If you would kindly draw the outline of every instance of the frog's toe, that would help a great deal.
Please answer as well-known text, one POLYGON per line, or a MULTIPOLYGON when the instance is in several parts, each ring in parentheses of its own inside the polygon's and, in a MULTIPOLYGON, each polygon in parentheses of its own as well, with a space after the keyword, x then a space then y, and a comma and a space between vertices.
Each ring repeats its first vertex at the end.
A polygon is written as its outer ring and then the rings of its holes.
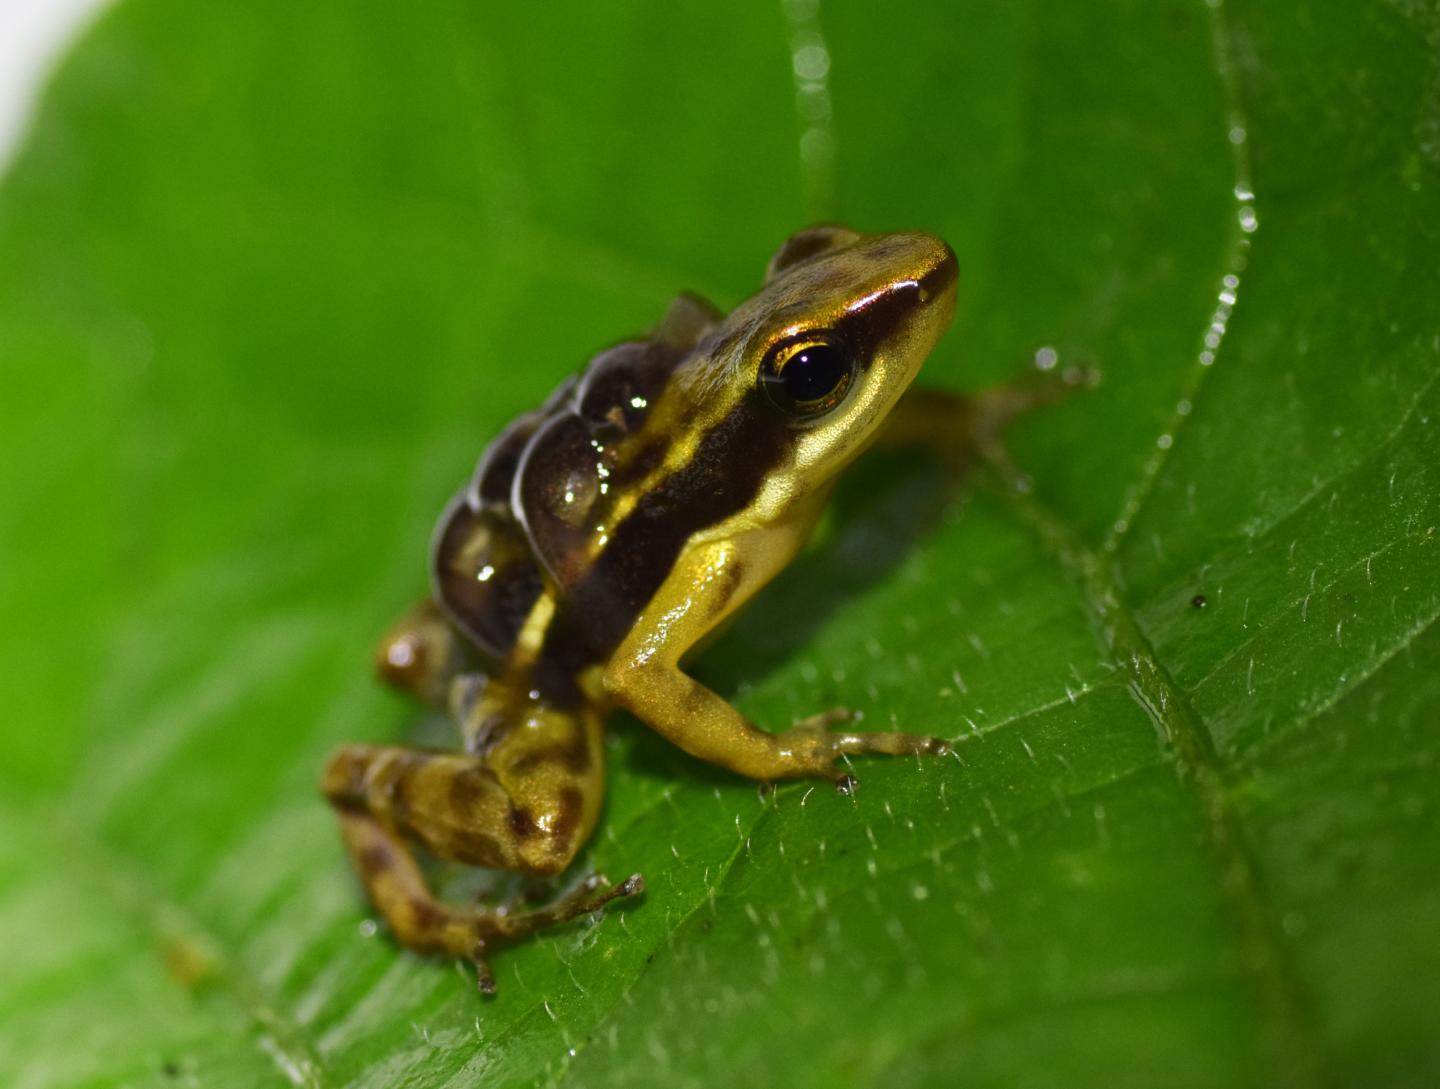
POLYGON ((839 725, 846 725, 863 720, 864 713, 841 705, 809 716, 795 722, 793 728, 797 730, 821 732, 839 725))
POLYGON ((492 971, 486 955, 484 944, 480 943, 471 954, 469 958, 476 972, 477 986, 480 993, 488 997, 496 994, 497 990, 492 971))
POLYGON ((511 924, 516 932, 531 932, 568 921, 600 910, 616 900, 636 895, 644 891, 643 875, 634 874, 613 885, 602 873, 591 873, 572 890, 561 896, 546 907, 527 912, 512 918, 511 924))
POLYGON ((944 755, 950 752, 950 743, 943 738, 899 732, 862 735, 870 740, 863 751, 897 755, 915 754, 920 755, 944 755))
POLYGON ((950 743, 943 738, 894 731, 892 732, 831 734, 832 744, 836 754, 931 755, 947 755, 951 750, 950 743))

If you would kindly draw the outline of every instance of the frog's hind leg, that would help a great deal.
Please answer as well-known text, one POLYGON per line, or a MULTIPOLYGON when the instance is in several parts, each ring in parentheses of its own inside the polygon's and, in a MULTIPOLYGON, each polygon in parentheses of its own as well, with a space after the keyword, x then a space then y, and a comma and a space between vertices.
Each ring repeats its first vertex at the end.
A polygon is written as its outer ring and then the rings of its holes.
POLYGON ((615 885, 607 885, 603 877, 591 875, 575 889, 546 907, 526 912, 457 908, 437 900, 426 882, 408 845, 377 818, 361 810, 339 808, 339 817, 345 845, 376 909, 385 917, 397 939, 412 950, 445 954, 470 960, 475 965, 480 989, 490 995, 495 989, 486 955, 495 943, 519 937, 596 911, 615 899, 643 891, 643 883, 637 874, 615 885))
POLYGON ((598 878, 549 906, 531 911, 479 907, 463 909, 441 903, 426 885, 410 851, 411 842, 449 861, 549 876, 563 872, 588 837, 597 819, 603 781, 600 716, 594 708, 557 709, 536 701, 508 699, 504 684, 491 684, 481 695, 471 713, 489 720, 470 753, 451 753, 404 747, 344 746, 332 756, 323 779, 324 792, 339 814, 348 849, 371 898, 403 944, 420 951, 443 952, 476 960, 484 987, 483 951, 497 941, 518 937, 573 918, 643 889, 638 875, 611 887, 598 878))

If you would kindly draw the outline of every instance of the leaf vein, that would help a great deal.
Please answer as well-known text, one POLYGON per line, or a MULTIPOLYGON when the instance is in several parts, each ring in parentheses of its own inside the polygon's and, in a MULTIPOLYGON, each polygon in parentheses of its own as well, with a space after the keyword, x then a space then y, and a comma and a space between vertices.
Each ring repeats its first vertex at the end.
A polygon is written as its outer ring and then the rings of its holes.
POLYGON ((1101 644, 1121 662, 1129 675, 1132 690, 1170 742, 1188 773, 1182 777, 1194 794, 1204 819, 1223 894, 1229 902, 1250 977, 1265 1010, 1277 1075, 1296 1089, 1311 1089, 1325 1084, 1319 1064, 1320 1037, 1305 1004, 1297 973, 1289 963, 1278 926, 1265 907, 1259 869, 1228 799, 1213 741, 1203 721, 1186 702, 1185 695, 1159 661, 1121 593, 1119 582, 1105 557, 1087 548, 1074 530, 1019 486, 1014 469, 993 458, 990 468, 1001 478, 1005 499, 1014 516, 1034 534, 1046 552, 1052 554, 1083 597, 1101 644))

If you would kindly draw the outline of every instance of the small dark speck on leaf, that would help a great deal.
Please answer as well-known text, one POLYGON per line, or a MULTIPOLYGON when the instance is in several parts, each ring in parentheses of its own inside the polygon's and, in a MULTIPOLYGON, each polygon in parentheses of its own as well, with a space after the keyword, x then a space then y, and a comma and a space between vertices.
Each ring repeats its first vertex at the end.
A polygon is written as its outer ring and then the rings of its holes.
POLYGON ((1196 594, 1191 600, 1190 604, 1195 608, 1202 609, 1207 606, 1208 600, 1204 594, 1196 594))
POLYGON ((172 1060, 165 1060, 161 1066, 161 1071, 166 1077, 173 1078, 179 1077, 181 1072, 179 1064, 172 1060))

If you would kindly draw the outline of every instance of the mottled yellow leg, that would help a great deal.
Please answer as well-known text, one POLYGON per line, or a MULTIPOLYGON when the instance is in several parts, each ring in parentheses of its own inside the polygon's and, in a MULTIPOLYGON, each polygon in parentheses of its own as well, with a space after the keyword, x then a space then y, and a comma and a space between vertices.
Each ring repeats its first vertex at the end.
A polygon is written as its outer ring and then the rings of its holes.
POLYGON ((327 797, 338 806, 361 809, 438 856, 467 864, 552 876, 566 868, 592 829, 594 813, 579 785, 566 781, 547 787, 522 782, 514 793, 506 790, 495 770, 480 756, 393 746, 345 745, 332 756, 322 784, 327 797))
POLYGON ((339 815, 344 842, 373 902, 402 944, 417 951, 446 954, 470 960, 476 967, 480 990, 490 994, 495 990, 486 955, 495 943, 520 937, 594 911, 617 898, 644 890, 638 875, 608 888, 602 876, 592 874, 578 888, 547 907, 527 912, 455 908, 438 901, 429 889, 407 845, 371 814, 340 808, 339 815))
POLYGON ((437 901, 424 882, 409 850, 408 840, 445 859, 530 874, 553 875, 565 870, 594 827, 602 793, 603 769, 598 716, 588 707, 565 713, 538 706, 519 710, 518 717, 496 720, 483 755, 360 745, 344 746, 333 755, 323 777, 323 791, 338 812, 348 848, 370 896, 401 942, 419 951, 438 951, 471 958, 483 967, 483 950, 496 940, 517 937, 596 909, 612 899, 638 892, 643 887, 638 875, 610 888, 598 877, 549 907, 519 913, 501 908, 460 910, 437 901))

